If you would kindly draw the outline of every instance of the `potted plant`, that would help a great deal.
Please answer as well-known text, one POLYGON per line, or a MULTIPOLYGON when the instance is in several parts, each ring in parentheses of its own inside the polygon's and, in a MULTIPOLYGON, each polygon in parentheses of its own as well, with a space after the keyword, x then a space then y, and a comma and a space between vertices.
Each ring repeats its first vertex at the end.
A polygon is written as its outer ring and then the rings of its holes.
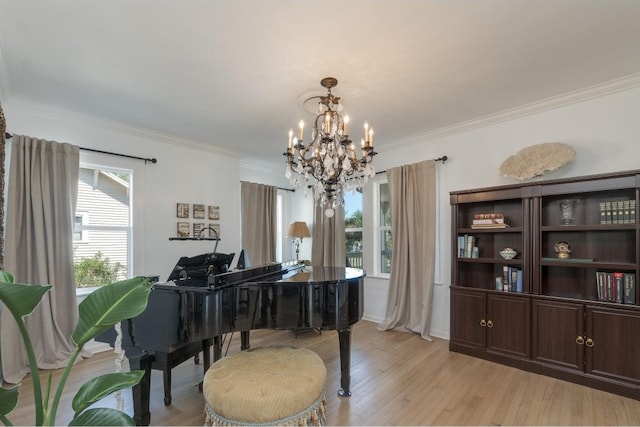
MULTIPOLYGON (((79 321, 72 335, 76 347, 52 396, 51 373, 43 393, 33 347, 24 320, 39 304, 43 296, 50 290, 51 286, 16 284, 11 273, 0 270, 0 299, 16 320, 27 354, 33 385, 36 425, 51 426, 56 424, 56 413, 67 379, 82 348, 87 342, 122 320, 135 317, 145 310, 152 284, 145 278, 136 278, 108 284, 98 289, 79 304, 79 321)), ((92 404, 116 391, 132 387, 140 382, 144 371, 132 371, 130 372, 112 373, 93 378, 81 386, 73 398, 72 407, 75 413, 69 425, 135 425, 133 419, 124 412, 110 408, 89 408, 92 404)), ((7 416, 17 406, 19 385, 7 389, 0 387, 0 420, 6 425, 12 425, 7 416)))

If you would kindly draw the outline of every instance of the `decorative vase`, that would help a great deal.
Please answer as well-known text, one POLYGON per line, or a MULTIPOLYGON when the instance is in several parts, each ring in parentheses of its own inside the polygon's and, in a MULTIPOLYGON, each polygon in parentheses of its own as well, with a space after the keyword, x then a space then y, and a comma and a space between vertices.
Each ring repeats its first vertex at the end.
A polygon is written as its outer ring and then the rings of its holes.
POLYGON ((563 199, 558 201, 560 209, 560 221, 561 225, 573 225, 575 217, 575 210, 577 199, 563 199))

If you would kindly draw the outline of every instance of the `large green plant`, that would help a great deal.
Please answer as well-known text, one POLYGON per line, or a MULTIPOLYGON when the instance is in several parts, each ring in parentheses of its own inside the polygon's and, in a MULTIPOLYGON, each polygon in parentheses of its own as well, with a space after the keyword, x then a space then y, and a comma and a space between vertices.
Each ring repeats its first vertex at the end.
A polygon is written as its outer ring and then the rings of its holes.
MULTIPOLYGON (((36 419, 35 424, 51 426, 56 424, 56 413, 62 393, 71 370, 83 346, 98 335, 122 320, 135 317, 145 310, 152 284, 145 278, 135 278, 109 284, 98 289, 87 297, 79 306, 79 321, 72 335, 76 348, 66 367, 51 399, 52 385, 52 377, 50 373, 43 395, 36 359, 31 341, 23 318, 32 313, 51 286, 15 284, 12 273, 0 270, 0 299, 16 320, 26 351, 33 383, 34 401, 36 419)), ((106 374, 92 379, 83 384, 73 398, 72 407, 75 413, 70 425, 135 425, 133 419, 128 415, 118 410, 109 408, 88 408, 94 403, 113 392, 134 386, 142 379, 143 371, 106 374)), ((17 406, 19 384, 9 389, 0 387, 0 420, 6 425, 12 425, 7 416, 17 406)))

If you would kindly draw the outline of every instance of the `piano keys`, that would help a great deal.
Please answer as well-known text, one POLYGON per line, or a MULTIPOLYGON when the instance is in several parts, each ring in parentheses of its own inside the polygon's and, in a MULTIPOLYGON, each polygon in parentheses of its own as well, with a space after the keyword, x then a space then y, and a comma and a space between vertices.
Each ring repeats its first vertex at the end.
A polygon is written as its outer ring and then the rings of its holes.
MULTIPOLYGON (((180 280, 154 285, 145 311, 137 317, 123 322, 122 345, 132 369, 143 369, 146 373, 140 384, 133 388, 134 419, 138 425, 148 425, 150 421, 149 405, 150 369, 162 369, 165 373, 165 404, 170 404, 170 369, 203 351, 203 370, 207 370, 211 362, 209 348, 213 346, 214 361, 221 357, 221 335, 237 331, 241 332, 243 350, 249 347, 249 331, 259 329, 280 329, 289 330, 304 329, 337 330, 341 364, 341 386, 339 396, 350 396, 350 362, 351 326, 362 318, 363 310, 363 294, 364 272, 358 269, 338 267, 311 267, 275 263, 243 270, 210 275, 204 278, 207 284, 187 281, 182 285, 180 280)), ((108 332, 97 339, 114 344, 115 332, 108 332)))

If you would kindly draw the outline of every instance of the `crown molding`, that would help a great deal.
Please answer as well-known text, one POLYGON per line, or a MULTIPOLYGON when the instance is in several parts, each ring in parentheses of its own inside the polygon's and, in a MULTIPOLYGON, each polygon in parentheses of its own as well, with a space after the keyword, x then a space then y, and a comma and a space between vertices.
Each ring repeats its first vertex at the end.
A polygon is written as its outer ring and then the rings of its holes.
POLYGON ((120 122, 103 119, 93 116, 76 113, 71 111, 38 105, 21 100, 11 100, 10 105, 15 108, 21 109, 56 120, 81 122, 85 124, 117 133, 129 136, 137 137, 182 147, 188 147, 192 149, 238 158, 241 157, 240 153, 218 147, 198 141, 134 126, 120 122))
POLYGON ((507 110, 433 130, 411 136, 387 145, 383 148, 381 147, 378 151, 383 152, 403 146, 415 144, 477 129, 505 122, 519 118, 574 104, 640 87, 640 73, 636 73, 624 77, 555 96, 507 110))

